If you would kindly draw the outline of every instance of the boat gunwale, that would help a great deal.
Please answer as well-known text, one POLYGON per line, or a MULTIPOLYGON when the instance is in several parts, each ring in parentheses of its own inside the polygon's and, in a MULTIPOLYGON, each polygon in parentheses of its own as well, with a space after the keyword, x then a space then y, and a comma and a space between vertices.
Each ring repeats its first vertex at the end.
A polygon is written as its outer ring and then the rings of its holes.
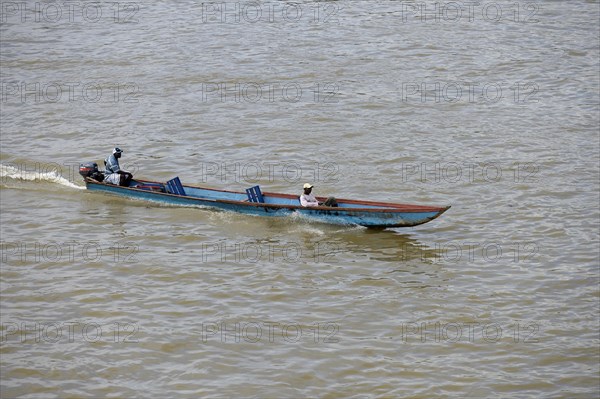
MULTIPOLYGON (((132 190, 135 192, 152 193, 160 196, 165 196, 177 198, 184 198, 201 201, 210 202, 215 202, 256 207, 263 207, 276 209, 311 210, 317 210, 333 212, 359 212, 382 213, 410 213, 439 212, 433 218, 437 218, 452 206, 444 206, 438 207, 421 205, 401 204, 361 200, 341 199, 336 199, 340 203, 374 206, 380 206, 380 208, 354 208, 318 206, 314 207, 305 207, 301 205, 293 205, 258 203, 246 201, 204 198, 188 195, 181 195, 164 192, 154 192, 133 187, 119 186, 96 181, 90 178, 84 178, 86 184, 92 184, 100 186, 114 187, 125 191, 132 190)), ((244 195, 243 192, 190 185, 181 185, 184 187, 219 192, 244 195)), ((299 197, 295 195, 282 193, 263 192, 263 196, 268 196, 282 198, 295 199, 299 197)), ((134 179, 139 182, 165 185, 165 183, 140 179, 134 179)), ((319 200, 325 200, 325 197, 315 197, 319 200)))

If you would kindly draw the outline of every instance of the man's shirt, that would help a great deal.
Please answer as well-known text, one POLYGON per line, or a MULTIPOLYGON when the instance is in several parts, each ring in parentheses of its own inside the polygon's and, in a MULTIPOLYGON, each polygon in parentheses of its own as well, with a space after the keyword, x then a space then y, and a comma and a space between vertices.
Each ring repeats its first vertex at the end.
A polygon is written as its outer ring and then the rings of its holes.
POLYGON ((120 170, 120 168, 118 160, 114 155, 115 154, 111 154, 106 160, 106 173, 118 173, 120 170))
POLYGON ((307 207, 315 206, 319 206, 319 204, 317 200, 313 194, 312 193, 310 194, 302 194, 300 197, 300 202, 302 206, 307 207))

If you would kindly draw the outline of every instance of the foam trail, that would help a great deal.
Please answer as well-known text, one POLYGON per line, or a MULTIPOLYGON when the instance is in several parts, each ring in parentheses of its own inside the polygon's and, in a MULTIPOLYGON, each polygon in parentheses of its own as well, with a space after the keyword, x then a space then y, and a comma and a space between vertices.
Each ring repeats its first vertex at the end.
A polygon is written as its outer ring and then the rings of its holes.
POLYGON ((8 178, 25 181, 38 181, 56 183, 71 188, 84 190, 85 187, 77 185, 61 176, 56 170, 44 172, 28 171, 24 171, 9 165, 0 164, 0 178, 4 179, 8 178))

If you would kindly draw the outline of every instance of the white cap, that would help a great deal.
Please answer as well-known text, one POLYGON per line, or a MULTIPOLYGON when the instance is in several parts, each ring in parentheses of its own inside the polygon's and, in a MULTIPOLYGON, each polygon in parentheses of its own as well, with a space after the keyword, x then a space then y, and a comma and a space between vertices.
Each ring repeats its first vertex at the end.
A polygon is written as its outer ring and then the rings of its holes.
POLYGON ((308 183, 305 183, 303 187, 305 188, 303 189, 311 188, 314 186, 308 183))

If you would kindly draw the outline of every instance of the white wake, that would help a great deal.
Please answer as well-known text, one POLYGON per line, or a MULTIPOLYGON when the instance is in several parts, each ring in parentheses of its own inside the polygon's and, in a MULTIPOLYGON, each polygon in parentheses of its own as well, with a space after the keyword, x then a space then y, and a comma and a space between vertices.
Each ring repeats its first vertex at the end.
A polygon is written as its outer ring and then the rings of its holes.
POLYGON ((86 187, 77 185, 62 176, 59 171, 55 170, 45 171, 46 170, 34 171, 29 171, 20 169, 12 165, 8 165, 0 164, 0 177, 4 183, 7 178, 24 181, 47 182, 59 184, 71 188, 83 190, 86 187))

